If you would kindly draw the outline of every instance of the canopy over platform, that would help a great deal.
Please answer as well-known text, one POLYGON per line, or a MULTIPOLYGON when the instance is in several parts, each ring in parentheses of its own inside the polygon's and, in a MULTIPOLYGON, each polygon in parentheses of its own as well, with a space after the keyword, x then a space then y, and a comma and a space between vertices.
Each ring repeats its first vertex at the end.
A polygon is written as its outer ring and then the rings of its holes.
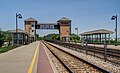
MULTIPOLYGON (((27 34, 27 32, 21 29, 17 29, 17 33, 22 33, 27 34)), ((9 33, 16 33, 16 29, 12 30, 8 30, 9 33)))
POLYGON ((113 34, 114 32, 109 30, 101 29, 97 30, 95 30, 82 33, 79 35, 87 35, 100 34, 113 34))
POLYGON ((86 40, 90 43, 97 42, 101 42, 101 43, 106 40, 109 41, 110 44, 110 34, 113 34, 114 32, 109 30, 103 29, 98 29, 100 30, 96 30, 85 32, 80 34, 81 36, 81 40, 85 40, 86 42, 86 40))

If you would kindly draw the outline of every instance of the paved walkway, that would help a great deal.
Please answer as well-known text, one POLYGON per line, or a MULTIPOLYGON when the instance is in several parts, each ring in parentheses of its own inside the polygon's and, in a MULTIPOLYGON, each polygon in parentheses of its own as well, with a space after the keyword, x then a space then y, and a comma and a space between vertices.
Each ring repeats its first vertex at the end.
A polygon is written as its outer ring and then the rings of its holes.
MULTIPOLYGON (((120 50, 120 45, 117 46, 113 45, 107 45, 107 48, 120 50)), ((104 48, 104 45, 101 45, 95 44, 95 46, 104 48)), ((94 44, 87 44, 90 46, 94 46, 94 44)))
POLYGON ((38 64, 37 73, 54 73, 50 64, 49 59, 48 61, 48 56, 47 56, 45 51, 46 47, 42 44, 44 43, 40 43, 40 47, 39 56, 38 64))
MULTIPOLYGON (((107 48, 120 50, 120 45, 117 46, 113 45, 107 45, 107 48)), ((95 46, 104 48, 104 45, 98 44, 88 44, 90 46, 94 46, 95 45, 95 46)), ((82 43, 76 43, 79 44, 83 45, 82 43)), ((87 44, 84 44, 84 46, 85 45, 87 44)), ((75 44, 75 43, 74 42, 74 44, 75 44)))
MULTIPOLYGON (((33 56, 38 44, 38 42, 35 42, 28 45, 25 45, 12 50, 5 53, 0 54, 0 73, 28 73, 28 70, 30 66, 33 56)), ((36 71, 37 67, 34 67, 34 69, 32 73, 36 73, 37 69, 36 71)), ((38 61, 34 61, 36 62, 38 61)), ((34 63, 36 64, 38 63, 34 63)), ((37 65, 33 65, 35 66, 37 65)))

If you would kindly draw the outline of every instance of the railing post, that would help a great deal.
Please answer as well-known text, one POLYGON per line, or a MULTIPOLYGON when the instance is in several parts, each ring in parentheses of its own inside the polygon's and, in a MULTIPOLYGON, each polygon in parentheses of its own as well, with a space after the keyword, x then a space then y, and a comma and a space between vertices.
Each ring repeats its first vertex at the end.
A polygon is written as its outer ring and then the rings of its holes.
POLYGON ((86 40, 86 56, 88 52, 87 48, 88 50, 88 42, 86 40))
POLYGON ((105 33, 105 37, 104 46, 104 60, 106 63, 107 59, 107 44, 106 39, 106 35, 105 33))

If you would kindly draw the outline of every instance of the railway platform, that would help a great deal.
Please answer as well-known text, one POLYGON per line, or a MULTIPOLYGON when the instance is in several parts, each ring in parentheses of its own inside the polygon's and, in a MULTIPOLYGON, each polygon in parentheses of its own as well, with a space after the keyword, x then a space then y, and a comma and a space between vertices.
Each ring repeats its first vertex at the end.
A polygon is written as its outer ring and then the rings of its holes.
MULTIPOLYGON (((107 48, 118 50, 120 50, 120 45, 117 46, 113 45, 107 45, 107 48)), ((100 47, 104 48, 104 45, 101 45, 95 44, 96 47, 100 47)), ((87 44, 90 46, 94 46, 94 44, 87 44)))
MULTIPOLYGON (((116 45, 107 45, 107 48, 110 49, 120 50, 120 45, 114 46, 116 45)), ((88 46, 94 46, 104 48, 104 45, 102 44, 88 44, 88 46)), ((70 42, 73 44, 78 44, 85 45, 87 44, 80 43, 76 43, 70 42)), ((68 42, 67 41, 67 43, 68 43, 68 42)))
POLYGON ((45 50, 46 48, 41 42, 37 41, 38 42, 34 42, 28 45, 24 45, 20 47, 14 49, 4 53, 0 54, 0 73, 56 73, 52 67, 52 64, 50 62, 50 58, 48 58, 48 55, 46 51, 45 50))
POLYGON ((49 60, 49 59, 45 50, 47 48, 42 44, 44 43, 40 43, 39 57, 37 69, 37 73, 54 73, 50 63, 49 60))
MULTIPOLYGON (((34 55, 39 42, 37 41, 38 42, 34 42, 28 45, 24 45, 20 47, 18 47, 14 49, 4 53, 0 54, 0 73, 36 73, 37 69, 37 55, 36 58, 34 60, 34 65, 31 64, 31 63, 33 59, 33 57, 34 55)), ((36 56, 38 53, 37 51, 36 56)))

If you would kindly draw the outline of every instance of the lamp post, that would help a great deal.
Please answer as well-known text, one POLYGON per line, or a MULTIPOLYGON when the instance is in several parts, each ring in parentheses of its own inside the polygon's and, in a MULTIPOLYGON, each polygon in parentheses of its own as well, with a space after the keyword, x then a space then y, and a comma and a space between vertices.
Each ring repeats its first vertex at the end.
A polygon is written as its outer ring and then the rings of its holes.
MULTIPOLYGON (((77 32, 77 37, 78 35, 78 28, 75 28, 75 29, 77 32)), ((75 39, 75 45, 77 43, 77 39, 75 39)))
POLYGON ((1 38, 1 27, 0 29, 0 40, 1 38))
POLYGON ((0 29, 0 47, 2 46, 2 42, 1 31, 1 27, 0 29))
POLYGON ((116 29, 115 27, 116 36, 115 40, 117 44, 117 14, 116 16, 112 16, 111 20, 115 20, 116 18, 116 29))
POLYGON ((16 12, 16 44, 18 47, 18 22, 17 18, 21 19, 22 17, 22 15, 21 14, 17 14, 16 12))
POLYGON ((1 34, 1 27, 0 30, 0 43, 1 41, 1 37, 2 39, 1 34))
POLYGON ((77 29, 77 36, 78 34, 78 28, 75 28, 76 31, 77 29))

